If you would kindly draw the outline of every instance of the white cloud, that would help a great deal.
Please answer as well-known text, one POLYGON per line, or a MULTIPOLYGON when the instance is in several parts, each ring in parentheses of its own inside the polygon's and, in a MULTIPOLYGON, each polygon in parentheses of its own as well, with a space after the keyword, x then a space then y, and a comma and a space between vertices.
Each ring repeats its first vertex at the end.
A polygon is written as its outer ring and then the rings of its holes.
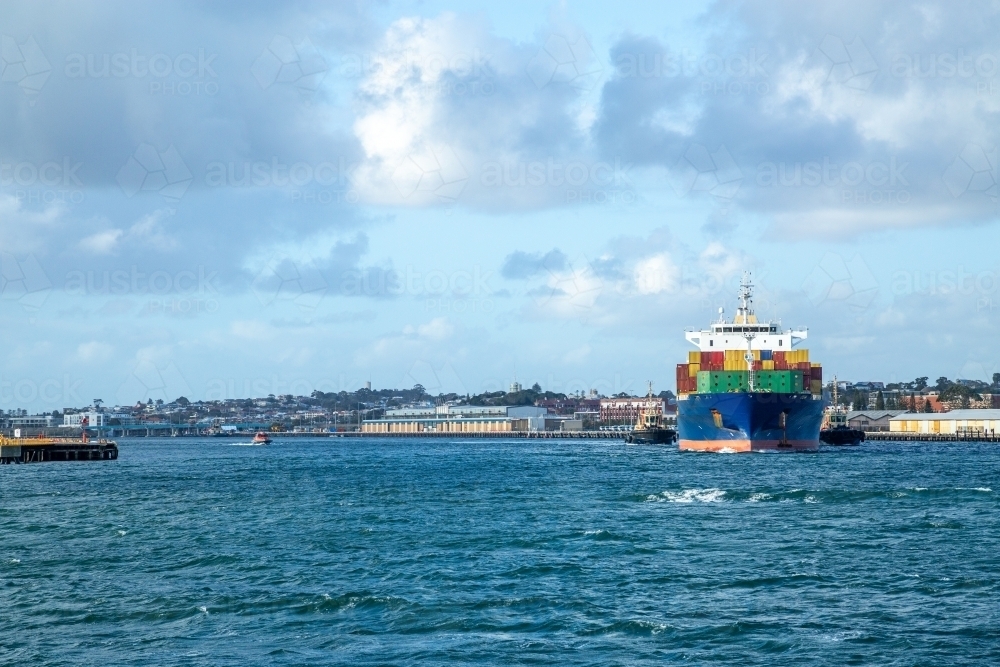
POLYGON ((52 205, 40 210, 33 210, 25 208, 21 199, 12 195, 0 194, 0 246, 5 252, 16 253, 34 252, 43 247, 47 238, 57 230, 65 212, 64 206, 52 205))
POLYGON ((360 111, 352 127, 366 155, 352 182, 365 200, 376 203, 409 206, 461 203, 486 208, 520 208, 558 205, 566 203, 567 164, 579 162, 577 174, 593 171, 603 175, 587 138, 599 114, 597 106, 586 101, 587 92, 557 78, 537 86, 529 75, 529 64, 542 48, 542 44, 524 45, 496 37, 481 20, 446 12, 435 18, 402 18, 392 24, 383 37, 377 62, 361 83, 358 92, 360 111), (523 175, 534 162, 544 171, 551 162, 557 165, 552 175, 539 176, 529 184, 523 175))
POLYGON ((590 345, 585 344, 566 352, 563 357, 563 361, 568 364, 582 364, 590 357, 591 349, 590 345))
POLYGON ((115 348, 111 345, 100 341, 91 341, 80 344, 77 349, 77 356, 79 360, 85 363, 101 363, 110 360, 113 356, 115 348))
POLYGON ((124 233, 122 229, 109 229, 91 235, 81 240, 79 244, 82 249, 91 253, 103 255, 110 254, 116 250, 119 240, 124 233))
POLYGON ((113 254, 127 245, 159 251, 169 251, 178 247, 178 242, 164 231, 162 221, 175 213, 174 209, 167 208, 157 210, 143 216, 126 230, 113 228, 100 231, 84 238, 79 243, 80 248, 91 253, 101 255, 113 254))
POLYGON ((421 337, 438 341, 443 340, 451 336, 456 328, 444 317, 435 318, 428 322, 414 327, 411 325, 404 326, 404 334, 410 335, 415 334, 421 337))
POLYGON ((699 262, 704 269, 720 277, 725 277, 736 273, 748 267, 749 259, 746 254, 738 250, 730 249, 720 242, 712 240, 699 255, 699 262))
POLYGON ((658 294, 662 292, 672 292, 677 289, 680 277, 680 271, 667 253, 661 253, 642 260, 637 263, 633 271, 633 278, 638 294, 658 294))

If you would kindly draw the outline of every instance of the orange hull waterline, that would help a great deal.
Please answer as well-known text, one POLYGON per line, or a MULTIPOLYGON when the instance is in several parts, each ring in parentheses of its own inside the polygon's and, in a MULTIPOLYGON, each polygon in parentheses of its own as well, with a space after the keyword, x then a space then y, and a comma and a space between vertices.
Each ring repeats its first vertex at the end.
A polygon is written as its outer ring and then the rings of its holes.
POLYGON ((687 440, 681 439, 678 447, 682 451, 727 452, 742 453, 769 451, 818 451, 820 442, 809 440, 795 440, 784 442, 776 440, 687 440))

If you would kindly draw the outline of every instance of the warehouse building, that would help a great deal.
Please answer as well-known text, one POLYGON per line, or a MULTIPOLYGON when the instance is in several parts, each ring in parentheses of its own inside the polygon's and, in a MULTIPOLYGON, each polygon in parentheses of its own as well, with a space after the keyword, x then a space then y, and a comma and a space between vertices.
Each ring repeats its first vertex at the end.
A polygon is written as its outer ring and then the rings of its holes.
POLYGON ((404 408, 387 410, 383 418, 363 421, 362 431, 368 433, 419 433, 423 432, 456 433, 533 431, 545 430, 547 410, 541 407, 529 406, 446 406, 427 408, 404 408))
POLYGON ((868 432, 875 431, 890 431, 890 419, 906 412, 905 410, 868 410, 864 411, 852 411, 847 414, 848 427, 868 432))
POLYGON ((941 413, 903 413, 889 419, 890 432, 929 434, 950 434, 970 436, 993 436, 1000 433, 1000 409, 964 409, 941 413))
MULTIPOLYGON (((645 397, 630 397, 626 398, 608 398, 600 399, 599 418, 601 423, 607 425, 621 424, 626 425, 634 424, 637 420, 641 410, 645 409, 651 401, 645 397)), ((656 397, 652 401, 653 409, 659 409, 662 415, 676 414, 676 405, 672 405, 662 398, 656 397)))

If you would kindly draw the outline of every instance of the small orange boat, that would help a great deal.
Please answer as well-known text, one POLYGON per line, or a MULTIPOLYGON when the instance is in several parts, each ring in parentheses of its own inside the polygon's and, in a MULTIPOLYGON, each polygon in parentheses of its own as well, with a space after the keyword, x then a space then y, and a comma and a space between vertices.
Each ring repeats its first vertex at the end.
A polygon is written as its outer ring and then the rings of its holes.
POLYGON ((252 440, 253 444, 259 444, 263 445, 266 444, 270 444, 272 441, 264 431, 258 431, 255 435, 252 440))

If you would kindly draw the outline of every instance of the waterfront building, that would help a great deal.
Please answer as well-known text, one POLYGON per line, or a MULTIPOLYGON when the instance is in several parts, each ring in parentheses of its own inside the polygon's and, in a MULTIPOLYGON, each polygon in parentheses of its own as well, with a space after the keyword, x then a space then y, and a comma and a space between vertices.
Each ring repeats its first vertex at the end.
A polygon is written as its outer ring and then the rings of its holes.
POLYGON ((404 408, 387 410, 382 418, 363 421, 361 431, 368 433, 417 433, 426 432, 449 433, 484 432, 537 431, 546 430, 546 408, 531 406, 457 406, 444 405, 431 408, 404 408))
MULTIPOLYGON (((599 415, 601 423, 606 425, 623 424, 633 424, 637 421, 640 411, 648 405, 649 399, 645 397, 629 397, 627 398, 608 398, 600 399, 599 415)), ((655 398, 654 408, 659 407, 662 415, 676 414, 676 405, 668 405, 667 400, 655 398)))
POLYGON ((115 413, 107 412, 88 411, 68 414, 63 414, 63 422, 60 426, 64 428, 81 428, 83 419, 87 419, 88 427, 93 428, 102 428, 111 425, 122 426, 135 425, 135 419, 130 413, 115 413))
POLYGON ((864 411, 852 411, 847 414, 847 424, 849 428, 868 432, 875 431, 890 431, 890 419, 900 414, 906 413, 906 410, 866 410, 864 411))
POLYGON ((928 434, 951 434, 973 436, 993 436, 1000 433, 1000 409, 964 409, 941 413, 905 413, 889 418, 890 432, 928 434))
POLYGON ((7 418, 7 426, 11 428, 47 428, 55 426, 55 418, 50 415, 40 414, 42 415, 24 415, 7 418))

